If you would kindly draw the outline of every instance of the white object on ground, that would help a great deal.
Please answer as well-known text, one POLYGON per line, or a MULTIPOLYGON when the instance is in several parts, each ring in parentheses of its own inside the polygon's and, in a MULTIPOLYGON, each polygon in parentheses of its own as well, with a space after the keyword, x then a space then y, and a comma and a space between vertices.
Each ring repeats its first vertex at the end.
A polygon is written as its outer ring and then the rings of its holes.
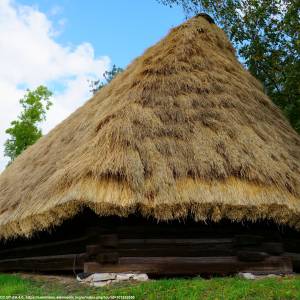
POLYGON ((238 277, 239 276, 243 278, 252 280, 256 279, 256 276, 254 274, 250 273, 244 273, 240 272, 242 273, 238 273, 238 277))
POLYGON ((91 281, 90 286, 97 287, 101 287, 111 284, 112 280, 108 280, 106 281, 92 282, 91 281))
POLYGON ((91 281, 93 282, 97 282, 102 281, 112 280, 116 279, 117 275, 113 273, 96 273, 89 276, 91 277, 91 281))
POLYGON ((99 287, 105 286, 114 283, 122 281, 127 281, 131 280, 138 281, 146 281, 149 279, 147 275, 148 274, 138 273, 94 273, 85 278, 80 278, 80 276, 77 276, 77 280, 82 283, 89 284, 90 286, 99 287))

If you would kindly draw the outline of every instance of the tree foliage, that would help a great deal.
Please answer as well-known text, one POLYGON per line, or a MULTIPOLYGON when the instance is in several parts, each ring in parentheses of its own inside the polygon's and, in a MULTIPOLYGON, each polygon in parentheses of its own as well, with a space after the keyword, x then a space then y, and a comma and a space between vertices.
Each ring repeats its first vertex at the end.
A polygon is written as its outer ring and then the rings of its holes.
POLYGON ((294 128, 300 133, 300 36, 300 22, 299 18, 300 14, 300 1, 296 0, 157 0, 166 5, 181 5, 188 16, 201 12, 205 12, 211 15, 219 25, 223 28, 238 51, 239 57, 251 73, 263 83, 266 92, 277 106, 279 106, 287 117, 294 128))
POLYGON ((104 81, 101 81, 100 79, 93 81, 90 82, 90 86, 91 90, 90 91, 94 94, 100 90, 102 88, 113 80, 117 75, 123 71, 123 69, 119 67, 116 67, 115 63, 110 71, 106 71, 103 73, 104 81))
POLYGON ((21 105, 22 109, 21 113, 18 117, 18 119, 11 122, 11 126, 5 132, 10 135, 9 139, 5 143, 5 156, 10 158, 10 163, 19 155, 29 146, 35 143, 42 135, 42 131, 38 126, 41 122, 46 120, 46 113, 49 109, 52 104, 49 98, 52 96, 52 92, 48 90, 45 86, 40 86, 32 91, 28 89, 26 93, 23 98, 19 101, 21 105))

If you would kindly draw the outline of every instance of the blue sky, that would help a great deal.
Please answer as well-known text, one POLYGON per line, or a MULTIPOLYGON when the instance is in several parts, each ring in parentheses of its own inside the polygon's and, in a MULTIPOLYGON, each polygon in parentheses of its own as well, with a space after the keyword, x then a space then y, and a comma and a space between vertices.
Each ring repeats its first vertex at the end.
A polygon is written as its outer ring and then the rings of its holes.
POLYGON ((135 58, 143 53, 145 49, 154 44, 167 34, 171 28, 183 22, 185 18, 182 9, 178 7, 170 8, 163 5, 154 0, 11 0, 0 0, 0 120, 0 171, 3 170, 8 161, 4 156, 4 142, 8 137, 5 133, 11 121, 16 119, 20 111, 19 99, 23 97, 26 88, 34 89, 39 85, 46 85, 54 92, 53 105, 47 115, 47 121, 40 125, 44 134, 48 132, 91 97, 88 81, 97 79, 114 64, 120 67, 124 68, 135 58))
POLYGON ((64 25, 60 34, 57 39, 60 43, 71 44, 79 44, 83 42, 89 42, 93 45, 96 56, 106 55, 110 57, 112 62, 119 66, 124 67, 133 60, 136 56, 141 55, 146 48, 152 45, 166 35, 170 28, 182 23, 185 19, 182 9, 179 7, 170 8, 159 3, 155 0, 90 0, 86 1, 80 0, 62 0, 58 1, 48 0, 20 0, 19 3, 36 6, 56 22, 64 21, 64 25))

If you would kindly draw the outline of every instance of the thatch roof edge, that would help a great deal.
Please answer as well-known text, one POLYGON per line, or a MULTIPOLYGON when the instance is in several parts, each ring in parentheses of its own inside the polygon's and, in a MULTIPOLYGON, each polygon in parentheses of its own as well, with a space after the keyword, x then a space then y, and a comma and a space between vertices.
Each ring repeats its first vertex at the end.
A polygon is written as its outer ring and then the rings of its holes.
MULTIPOLYGON (((51 208, 39 213, 35 213, 30 216, 20 217, 18 221, 7 222, 6 224, 0 224, 0 237, 4 239, 25 236, 29 237, 38 231, 48 230, 55 226, 60 225, 63 221, 71 218, 80 212, 83 208, 88 207, 100 216, 107 216, 114 215, 124 217, 134 213, 139 213, 145 217, 152 217, 160 221, 165 221, 177 219, 183 220, 189 216, 195 220, 204 222, 209 220, 217 222, 223 219, 228 219, 232 221, 248 221, 255 222, 261 220, 269 220, 281 225, 287 225, 300 231, 300 199, 287 193, 272 187, 258 186, 256 184, 234 179, 227 180, 223 183, 217 182, 208 183, 187 179, 186 181, 178 182, 177 189, 180 199, 175 199, 167 204, 161 200, 161 205, 159 200, 153 201, 150 198, 147 205, 144 201, 128 198, 125 205, 121 205, 118 198, 124 196, 122 186, 118 191, 114 193, 115 198, 113 202, 104 196, 102 199, 88 199, 78 194, 76 198, 74 194, 81 190, 85 193, 85 188, 91 188, 91 182, 82 183, 70 193, 64 195, 60 195, 59 199, 52 200, 57 204, 51 208), (152 206, 151 203, 157 203, 152 206), (69 197, 73 197, 71 201, 69 197)), ((99 196, 99 191, 103 195, 109 195, 108 189, 105 194, 101 190, 103 187, 93 185, 95 189, 100 189, 92 195, 99 196)))

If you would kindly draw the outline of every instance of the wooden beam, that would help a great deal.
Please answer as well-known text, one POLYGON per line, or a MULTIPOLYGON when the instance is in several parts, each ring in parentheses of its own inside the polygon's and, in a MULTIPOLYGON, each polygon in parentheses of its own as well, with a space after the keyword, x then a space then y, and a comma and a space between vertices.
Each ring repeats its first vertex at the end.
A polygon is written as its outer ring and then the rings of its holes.
POLYGON ((35 257, 22 258, 14 259, 0 260, 0 272, 11 271, 62 271, 81 270, 83 269, 83 265, 86 257, 85 252, 80 254, 73 254, 63 255, 35 257))
POLYGON ((262 245, 262 247, 263 251, 273 255, 281 255, 284 251, 283 243, 279 242, 264 242, 262 245))
POLYGON ((167 246, 174 245, 191 245, 222 244, 231 244, 234 240, 230 238, 197 238, 141 238, 139 239, 119 239, 119 247, 121 247, 127 245, 137 245, 141 244, 148 245, 169 245, 167 246))
POLYGON ((231 274, 239 272, 250 272, 256 274, 267 274, 271 273, 278 274, 288 274, 292 273, 292 268, 291 259, 288 257, 282 257, 276 256, 267 258, 261 262, 245 262, 239 261, 237 257, 120 257, 118 265, 110 265, 100 264, 96 262, 86 262, 84 265, 84 272, 143 272, 149 274, 172 275, 189 275, 204 274, 231 274))
POLYGON ((251 262, 257 262, 262 261, 268 257, 268 254, 264 252, 256 251, 250 251, 241 250, 237 251, 237 256, 240 261, 251 262))
POLYGON ((119 262, 119 254, 116 252, 109 252, 111 253, 106 253, 98 254, 96 257, 96 262, 103 264, 115 264, 119 262))
POLYGON ((35 256, 60 255, 65 254, 80 253, 85 251, 85 246, 88 240, 89 236, 85 236, 76 239, 66 240, 54 242, 38 244, 29 246, 25 246, 8 249, 0 251, 0 259, 19 258, 30 257, 35 256))
POLYGON ((286 252, 293 253, 300 253, 300 238, 285 238, 283 242, 284 242, 284 248, 286 252))
POLYGON ((103 247, 110 248, 117 248, 119 244, 118 234, 105 234, 100 236, 100 243, 103 247))
POLYGON ((225 245, 226 246, 220 245, 200 245, 190 246, 192 245, 187 246, 169 245, 170 246, 165 245, 164 247, 160 246, 155 246, 148 245, 150 246, 138 247, 122 248, 118 250, 119 255, 125 257, 135 257, 139 256, 144 257, 162 256, 187 257, 196 257, 219 256, 231 256, 235 254, 231 246, 225 245))
POLYGON ((292 261, 294 271, 300 272, 300 253, 297 253, 285 252, 283 255, 290 258, 292 261))
POLYGON ((234 239, 234 242, 235 246, 254 246, 259 245, 263 242, 263 238, 262 236, 254 235, 240 234, 242 235, 236 235, 234 239))

